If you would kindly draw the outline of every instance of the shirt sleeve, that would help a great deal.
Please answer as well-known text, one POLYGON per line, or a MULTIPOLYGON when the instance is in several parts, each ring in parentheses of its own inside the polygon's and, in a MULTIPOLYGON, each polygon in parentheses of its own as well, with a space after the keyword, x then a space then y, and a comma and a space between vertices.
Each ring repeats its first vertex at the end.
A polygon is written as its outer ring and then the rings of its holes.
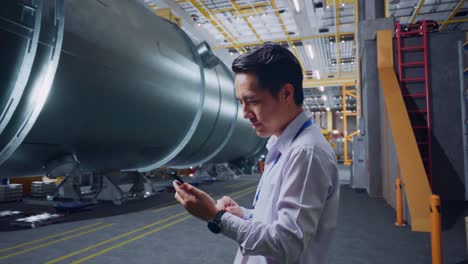
POLYGON ((243 213, 243 217, 241 217, 245 220, 250 220, 252 217, 252 210, 246 208, 241 206, 242 211, 243 213))
POLYGON ((329 195, 333 190, 333 184, 330 176, 336 168, 334 160, 327 152, 317 149, 297 148, 292 150, 285 162, 281 171, 282 181, 278 202, 276 206, 279 217, 270 224, 245 220, 228 213, 224 214, 222 218, 222 233, 238 242, 242 255, 261 255, 283 263, 295 263, 310 240, 315 236, 322 211, 329 195))

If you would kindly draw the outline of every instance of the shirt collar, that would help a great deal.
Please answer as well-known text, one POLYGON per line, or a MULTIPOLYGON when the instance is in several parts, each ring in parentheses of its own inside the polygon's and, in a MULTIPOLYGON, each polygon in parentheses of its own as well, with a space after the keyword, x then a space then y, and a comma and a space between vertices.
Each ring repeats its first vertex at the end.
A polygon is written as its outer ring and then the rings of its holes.
POLYGON ((281 153, 285 153, 286 149, 289 147, 298 131, 306 121, 311 118, 303 111, 292 121, 290 122, 279 137, 275 136, 271 136, 266 146, 269 152, 277 149, 277 151, 281 153))

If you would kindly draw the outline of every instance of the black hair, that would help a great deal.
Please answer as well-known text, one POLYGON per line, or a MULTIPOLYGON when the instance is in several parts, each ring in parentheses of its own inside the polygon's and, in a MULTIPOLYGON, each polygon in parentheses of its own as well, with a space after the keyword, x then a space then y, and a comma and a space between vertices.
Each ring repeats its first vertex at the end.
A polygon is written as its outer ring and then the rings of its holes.
POLYGON ((232 70, 236 73, 254 73, 257 78, 259 88, 269 90, 273 97, 277 98, 280 90, 286 84, 291 84, 294 88, 294 98, 295 104, 301 106, 304 99, 302 82, 303 78, 302 69, 296 57, 287 49, 277 44, 271 43, 265 43, 256 48, 251 50, 235 59, 232 65, 232 70))

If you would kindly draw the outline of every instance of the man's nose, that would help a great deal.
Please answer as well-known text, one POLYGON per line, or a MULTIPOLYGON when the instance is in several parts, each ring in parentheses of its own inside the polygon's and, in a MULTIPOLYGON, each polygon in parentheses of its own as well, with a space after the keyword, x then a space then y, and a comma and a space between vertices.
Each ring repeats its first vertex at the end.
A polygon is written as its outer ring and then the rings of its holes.
POLYGON ((243 109, 243 116, 245 119, 249 119, 251 116, 251 112, 249 108, 246 104, 244 104, 242 105, 243 109))

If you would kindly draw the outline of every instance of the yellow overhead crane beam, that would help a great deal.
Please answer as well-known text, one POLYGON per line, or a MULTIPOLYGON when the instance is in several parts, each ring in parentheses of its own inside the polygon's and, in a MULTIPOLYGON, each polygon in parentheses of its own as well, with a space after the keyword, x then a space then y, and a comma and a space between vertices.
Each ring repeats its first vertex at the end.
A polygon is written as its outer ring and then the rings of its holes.
POLYGON ((344 86, 342 85, 349 86, 355 86, 356 84, 356 78, 323 78, 319 80, 313 80, 307 79, 303 81, 303 87, 306 88, 310 88, 324 86, 324 87, 337 86, 344 86))
POLYGON ((255 35, 257 37, 258 41, 262 43, 264 42, 260 36, 250 22, 246 16, 240 14, 241 7, 238 5, 237 4, 235 0, 230 0, 234 8, 238 14, 238 16, 242 16, 243 20, 247 23, 248 26, 255 35))
POLYGON ((271 5, 274 10, 283 31, 286 37, 286 41, 291 48, 294 54, 298 60, 300 64, 304 74, 305 76, 306 70, 303 63, 293 42, 289 36, 287 29, 280 14, 278 10, 278 8, 275 2, 275 0, 269 0, 269 1, 271 5))
POLYGON ((262 2, 264 3, 254 3, 251 5, 247 5, 239 6, 238 4, 236 8, 232 7, 223 8, 211 10, 213 11, 211 12, 215 14, 220 13, 235 12, 240 13, 244 15, 248 15, 252 14, 256 12, 263 12, 265 11, 264 7, 266 7, 270 5, 266 2, 262 2))
POLYGON ((460 1, 455 8, 450 14, 445 21, 443 21, 439 24, 443 25, 440 27, 440 31, 444 31, 446 27, 447 27, 449 23, 448 23, 451 19, 453 17, 457 14, 460 9, 464 6, 465 0, 460 0, 460 1))
POLYGON ((418 16, 421 9, 425 2, 425 0, 420 0, 416 7, 416 8, 414 12, 409 21, 409 24, 413 24, 416 20, 417 16, 418 16))
MULTIPOLYGON (((288 40, 295 42, 313 39, 322 38, 336 37, 335 33, 331 34, 321 34, 312 36, 298 37, 293 37, 281 39, 279 39, 272 41, 268 41, 270 42, 279 43, 288 42, 288 40)), ((259 42, 251 42, 249 43, 240 44, 239 46, 244 47, 255 46, 263 44, 259 42)), ((227 46, 217 46, 213 47, 213 50, 228 49, 236 48, 235 47, 231 45, 227 46)), ((343 36, 351 36, 356 34, 353 32, 343 32, 337 35, 340 37, 343 36)))
POLYGON ((212 25, 230 42, 231 42, 234 48, 240 52, 244 52, 245 50, 243 47, 239 46, 239 41, 229 32, 224 30, 223 27, 226 28, 226 26, 220 21, 215 17, 213 17, 209 14, 207 10, 209 10, 202 0, 201 5, 195 0, 188 0, 212 25))

